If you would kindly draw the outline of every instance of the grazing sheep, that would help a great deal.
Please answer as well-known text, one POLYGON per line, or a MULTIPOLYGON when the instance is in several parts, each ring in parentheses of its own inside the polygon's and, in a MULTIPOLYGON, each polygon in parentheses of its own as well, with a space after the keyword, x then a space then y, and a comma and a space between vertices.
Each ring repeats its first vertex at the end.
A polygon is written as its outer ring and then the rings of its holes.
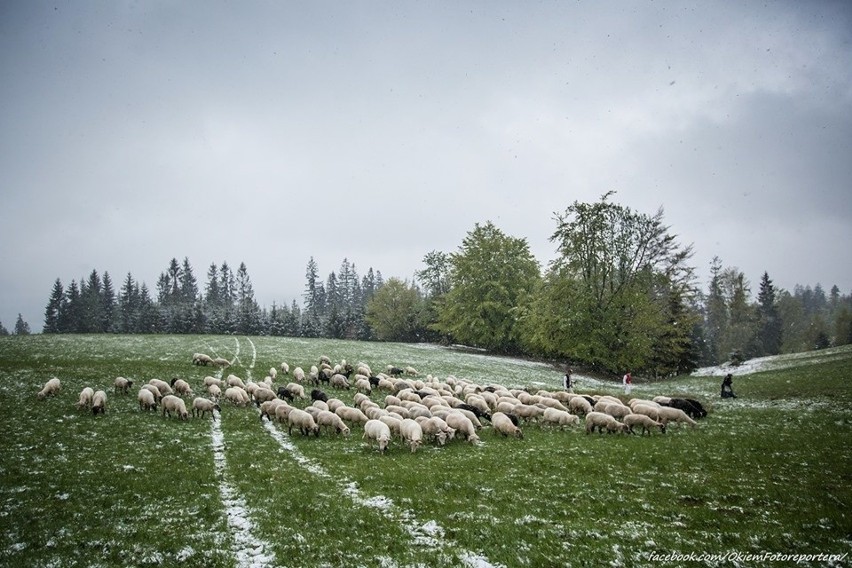
POLYGON ((603 412, 615 418, 623 418, 632 412, 631 408, 622 404, 610 403, 606 403, 603 408, 603 412))
POLYGON ((283 375, 288 375, 290 371, 289 365, 286 362, 282 362, 279 367, 283 375))
POLYGON ((245 390, 246 386, 241 378, 233 374, 229 374, 227 378, 226 384, 231 387, 239 387, 245 390))
POLYGON ((378 444, 379 450, 383 455, 391 439, 391 434, 389 426, 380 420, 368 420, 364 426, 364 432, 362 438, 367 440, 371 449, 372 447, 374 439, 378 444))
POLYGON ((322 391, 318 389, 312 389, 310 396, 311 400, 319 400, 324 402, 328 402, 328 396, 322 391))
POLYGON ((260 404, 260 415, 261 421, 265 417, 271 421, 273 417, 278 406, 286 403, 282 400, 277 398, 270 401, 266 401, 260 404))
POLYGON ((184 400, 172 394, 163 396, 161 403, 163 411, 163 417, 167 416, 171 417, 171 413, 174 412, 180 420, 188 420, 189 416, 184 400))
POLYGON ((296 367, 293 371, 293 378, 295 382, 302 383, 306 381, 304 370, 300 367, 296 367))
POLYGON ((456 432, 464 435, 466 440, 473 444, 480 442, 480 438, 476 435, 474 425, 467 416, 458 411, 451 411, 446 416, 445 421, 449 427, 453 429, 456 432))
POLYGON ((372 387, 369 381, 369 379, 365 378, 357 378, 354 385, 357 391, 365 393, 369 395, 372 391, 372 387))
POLYGON ((515 406, 513 413, 521 419, 524 419, 528 421, 534 421, 543 416, 544 413, 544 409, 537 406, 529 405, 521 403, 515 406))
POLYGON ((660 422, 654 420, 648 416, 641 414, 629 414, 623 418, 623 422, 628 428, 631 433, 635 433, 633 429, 634 426, 642 426, 642 436, 647 432, 649 437, 653 428, 659 428, 662 434, 666 432, 666 425, 660 422))
POLYGON ((682 410, 675 408, 665 406, 661 406, 659 410, 659 421, 666 425, 669 422, 684 422, 691 425, 693 428, 697 427, 697 423, 693 420, 682 410))
POLYGON ((221 390, 219 386, 215 384, 212 384, 207 387, 208 393, 213 399, 217 401, 221 396, 221 390))
POLYGON ((706 417, 707 413, 701 404, 698 400, 683 398, 671 398, 666 406, 682 410, 690 417, 694 419, 698 419, 706 417))
POLYGON ((366 424, 370 419, 359 409, 346 406, 336 408, 335 413, 348 423, 366 424))
POLYGON ((169 384, 159 379, 150 379, 148 383, 152 385, 157 388, 160 393, 161 397, 166 395, 173 394, 172 388, 169 384))
POLYGON ((277 393, 277 398, 283 400, 285 399, 292 402, 294 398, 293 395, 286 387, 283 386, 278 388, 277 393))
POLYGON ((454 435, 455 431, 449 428, 445 421, 437 416, 434 416, 430 418, 423 418, 417 421, 420 423, 425 438, 433 439, 438 441, 439 445, 443 446, 449 438, 451 440, 454 435))
POLYGON ((653 402, 655 402, 659 404, 660 405, 668 405, 671 400, 671 398, 666 396, 656 396, 653 398, 653 402))
POLYGON ((226 382, 221 379, 214 377, 210 376, 206 376, 203 380, 203 385, 206 387, 213 385, 220 387, 220 388, 226 386, 226 382))
POLYGON ((306 436, 312 433, 319 437, 319 427, 316 423, 312 415, 306 411, 296 408, 292 408, 289 413, 288 418, 288 434, 292 434, 292 430, 294 426, 298 427, 301 434, 306 436))
POLYGON ((411 448, 411 452, 415 453, 418 447, 422 445, 423 437, 423 432, 419 423, 412 419, 405 419, 401 421, 400 430, 400 436, 403 442, 411 448))
POLYGON ((192 359, 192 363, 195 365, 200 365, 207 366, 208 364, 215 365, 214 359, 208 355, 203 353, 194 353, 192 359))
POLYGON ((333 375, 330 380, 330 386, 336 388, 349 390, 350 386, 348 380, 346 376, 338 373, 333 375))
POLYGON ((349 437, 351 433, 350 429, 337 414, 328 410, 320 410, 316 418, 317 425, 321 427, 332 428, 334 429, 336 433, 343 435, 345 437, 349 437))
POLYGON ((219 405, 212 401, 201 397, 198 397, 193 400, 192 409, 193 417, 197 416, 197 413, 200 413, 201 418, 204 418, 205 413, 209 411, 211 414, 211 418, 213 415, 213 410, 221 412, 219 405))
POLYGON ((256 388, 253 395, 256 406, 258 406, 263 402, 276 399, 277 398, 276 393, 269 389, 265 388, 256 388))
POLYGON ((78 409, 90 408, 92 404, 92 400, 94 393, 93 389, 90 387, 85 387, 80 393, 78 402, 76 405, 78 409))
POLYGON ((663 407, 657 406, 652 406, 645 404, 635 404, 632 408, 633 413, 645 415, 656 421, 660 421, 660 409, 663 407))
POLYGON ((107 399, 106 394, 103 390, 99 390, 94 393, 92 400, 92 409, 93 415, 101 414, 105 414, 106 402, 107 399))
POLYGON ((301 399, 306 399, 305 391, 303 386, 297 383, 290 382, 284 387, 293 397, 301 399))
POLYGON ((38 399, 42 400, 49 396, 53 396, 57 394, 61 389, 61 383, 59 379, 54 377, 47 381, 41 390, 37 394, 38 399))
POLYGON ((581 413, 585 415, 593 411, 592 405, 585 398, 581 396, 577 396, 572 398, 569 402, 569 410, 576 413, 581 413))
POLYGON ((333 413, 338 407, 345 406, 345 404, 342 400, 335 398, 326 398, 326 400, 318 399, 311 398, 315 401, 320 400, 327 403, 328 409, 333 413))
POLYGON ((287 404, 282 401, 281 400, 275 408, 275 415, 277 422, 282 423, 289 422, 289 413, 295 408, 287 404))
POLYGON ((153 394, 150 389, 141 388, 138 393, 138 400, 140 408, 140 411, 156 410, 157 406, 155 398, 153 394))
POLYGON ((149 383, 142 386, 141 388, 147 390, 153 394, 155 401, 159 402, 162 397, 160 390, 156 386, 149 383))
MULTIPOLYGON (((554 408, 546 408, 542 416, 542 420, 547 423, 557 425, 564 430, 564 426, 579 425, 579 416, 554 408)), ((493 422, 493 416, 492 418, 492 424, 493 422)))
POLYGON ((127 394, 130 388, 133 384, 133 381, 122 377, 117 377, 114 381, 114 390, 115 394, 127 394))
POLYGON ((225 399, 237 406, 247 406, 250 402, 249 395, 245 390, 238 387, 229 387, 225 392, 225 399))
POLYGON ((588 413, 585 417, 586 431, 587 435, 598 428, 599 433, 603 433, 603 429, 606 428, 609 433, 616 432, 630 432, 627 426, 617 421, 610 415, 600 412, 593 412, 588 413))
POLYGON ((269 370, 268 375, 270 376, 273 381, 277 376, 277 370, 275 367, 271 367, 269 370))
POLYGON ((414 368, 410 366, 406 366, 404 370, 406 375, 413 376, 417 376, 419 375, 418 371, 414 368))
POLYGON ((506 414, 499 412, 495 412, 491 417, 491 422, 495 432, 502 434, 505 437, 512 436, 523 440, 523 432, 516 426, 512 422, 506 414))
POLYGON ((182 379, 177 378, 173 378, 170 385, 176 394, 180 396, 192 396, 193 392, 188 382, 182 379))
MULTIPOLYGON (((370 417, 370 419, 377 419, 382 422, 388 425, 391 432, 392 436, 401 437, 400 431, 403 419, 396 417, 398 416, 391 415, 385 412, 385 415, 380 415, 376 417, 370 417)), ((376 410, 382 410, 381 408, 376 410)))
POLYGON ((327 403, 323 401, 316 400, 311 403, 312 408, 313 407, 318 408, 321 410, 326 410, 326 411, 330 410, 328 405, 327 403))
POLYGON ((213 359, 213 364, 218 367, 222 367, 222 368, 230 366, 231 363, 228 360, 221 357, 218 357, 213 359))

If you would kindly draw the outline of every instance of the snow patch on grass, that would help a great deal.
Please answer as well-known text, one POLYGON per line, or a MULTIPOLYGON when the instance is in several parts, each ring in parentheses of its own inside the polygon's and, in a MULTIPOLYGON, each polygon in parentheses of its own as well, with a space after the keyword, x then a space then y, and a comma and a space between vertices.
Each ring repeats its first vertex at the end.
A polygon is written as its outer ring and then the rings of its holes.
POLYGON ((254 526, 250 519, 249 511, 245 502, 225 478, 226 460, 224 450, 224 439, 219 420, 214 418, 212 422, 212 445, 214 453, 214 462, 219 485, 220 493, 227 517, 227 522, 233 533, 233 550, 239 568, 262 568, 275 566, 275 555, 265 551, 272 547, 253 536, 254 526))

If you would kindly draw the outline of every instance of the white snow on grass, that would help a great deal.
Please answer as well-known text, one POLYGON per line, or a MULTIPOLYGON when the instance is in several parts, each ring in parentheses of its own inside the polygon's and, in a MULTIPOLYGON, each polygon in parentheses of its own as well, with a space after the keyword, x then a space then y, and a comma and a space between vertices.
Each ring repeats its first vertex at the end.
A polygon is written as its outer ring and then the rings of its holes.
POLYGON ((728 362, 721 365, 701 368, 691 374, 696 377, 724 376, 729 373, 735 376, 746 375, 759 372, 783 369, 827 362, 839 357, 845 357, 849 350, 849 345, 828 349, 762 357, 748 360, 739 365, 733 365, 728 362))
POLYGON ((220 420, 216 416, 212 421, 212 446, 214 454, 214 463, 219 484, 220 493, 227 517, 227 522, 232 531, 233 543, 232 548, 239 568, 262 568, 276 566, 274 553, 265 551, 272 550, 270 546, 254 536, 254 526, 250 519, 249 511, 245 502, 233 487, 225 479, 226 460, 224 450, 224 438, 220 425, 220 420))
MULTIPOLYGON (((302 454, 285 433, 278 429, 272 422, 263 420, 264 427, 279 444, 302 467, 314 475, 343 484, 340 490, 349 497, 356 505, 376 510, 391 521, 402 525, 411 537, 415 545, 433 548, 438 546, 459 549, 459 545, 446 539, 444 529, 432 519, 424 523, 417 519, 413 512, 396 506, 390 498, 381 495, 369 497, 364 496, 358 487, 357 482, 344 480, 341 482, 336 480, 320 466, 302 454)), ((465 565, 474 568, 497 568, 503 566, 490 563, 487 558, 461 549, 459 555, 465 565)))

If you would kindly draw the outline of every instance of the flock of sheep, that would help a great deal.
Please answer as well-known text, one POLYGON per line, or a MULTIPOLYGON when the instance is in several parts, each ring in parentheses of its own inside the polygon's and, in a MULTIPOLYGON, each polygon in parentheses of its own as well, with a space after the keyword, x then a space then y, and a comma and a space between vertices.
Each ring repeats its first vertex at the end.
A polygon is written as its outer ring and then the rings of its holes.
MULTIPOLYGON (((292 436, 294 428, 304 435, 319 436, 321 432, 349 437, 353 428, 360 428, 368 445, 384 453, 393 441, 398 441, 413 452, 426 443, 444 444, 456 438, 474 444, 481 442, 479 432, 489 425, 495 434, 523 439, 522 427, 534 423, 561 428, 580 425, 582 415, 586 434, 594 432, 651 434, 654 430, 664 434, 669 423, 697 424, 695 420, 707 415, 703 407, 697 400, 657 396, 652 400, 635 398, 625 402, 611 395, 584 395, 562 390, 558 391, 511 389, 501 385, 482 385, 452 376, 440 380, 430 375, 421 380, 415 368, 388 366, 384 372, 374 373, 366 363, 350 365, 345 360, 335 364, 325 355, 307 373, 300 367, 290 368, 286 362, 271 368, 262 381, 245 380, 232 374, 224 378, 205 376, 197 387, 206 391, 206 396, 197 396, 189 382, 177 377, 168 382, 152 378, 138 390, 139 411, 162 410, 163 415, 183 419, 221 412, 220 401, 240 407, 256 404, 261 418, 282 424, 292 436), (326 387, 335 391, 354 391, 351 405, 325 392, 326 387), (293 379, 276 388, 278 374, 293 379)), ((80 392, 77 408, 103 414, 106 410, 106 392, 86 387, 80 392)), ((193 364, 226 368, 228 361, 197 353, 192 358, 193 364)), ((52 378, 36 396, 41 399, 57 394, 62 387, 58 378, 52 378)), ((118 376, 114 381, 115 395, 127 395, 134 383, 130 379, 118 376)))

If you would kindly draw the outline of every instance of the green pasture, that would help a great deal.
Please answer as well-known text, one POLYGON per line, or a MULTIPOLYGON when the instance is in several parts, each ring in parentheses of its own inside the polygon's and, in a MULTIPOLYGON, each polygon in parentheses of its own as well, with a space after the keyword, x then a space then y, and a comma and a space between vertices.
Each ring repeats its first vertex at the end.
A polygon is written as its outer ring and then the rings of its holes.
MULTIPOLYGON (((357 426, 349 438, 288 436, 284 426, 263 424, 255 407, 239 408, 223 403, 219 421, 194 419, 184 422, 139 410, 135 392, 148 379, 182 377, 200 394, 202 377, 218 371, 189 363, 197 350, 235 362, 225 373, 258 380, 283 361, 308 370, 321 356, 367 363, 377 372, 389 364, 415 367, 420 373, 534 390, 559 388, 562 370, 547 364, 421 345, 235 336, 32 336, 0 337, 0 567, 131 566, 236 567, 555 566, 783 566, 795 563, 759 555, 831 554, 847 556, 834 561, 804 560, 800 565, 849 565, 852 548, 852 349, 834 349, 799 358, 785 367, 735 376, 736 401, 718 399, 719 376, 685 377, 655 382, 636 381, 632 396, 688 395, 704 402, 711 412, 695 429, 677 425, 655 436, 586 435, 581 426, 563 431, 534 424, 524 425, 524 440, 499 438, 486 423, 478 447, 455 439, 443 447, 428 445, 413 454, 395 442, 384 456, 366 446, 357 426), (95 417, 74 407, 85 385, 108 392, 107 414, 95 417), (35 394, 54 375, 62 381, 61 393, 41 401, 35 394), (114 395, 111 384, 118 375, 135 381, 130 395, 114 395), (214 449, 217 434, 225 444, 214 449)), ((621 385, 580 375, 577 391, 622 395, 621 385)), ((351 404, 353 392, 325 390, 351 404)))

